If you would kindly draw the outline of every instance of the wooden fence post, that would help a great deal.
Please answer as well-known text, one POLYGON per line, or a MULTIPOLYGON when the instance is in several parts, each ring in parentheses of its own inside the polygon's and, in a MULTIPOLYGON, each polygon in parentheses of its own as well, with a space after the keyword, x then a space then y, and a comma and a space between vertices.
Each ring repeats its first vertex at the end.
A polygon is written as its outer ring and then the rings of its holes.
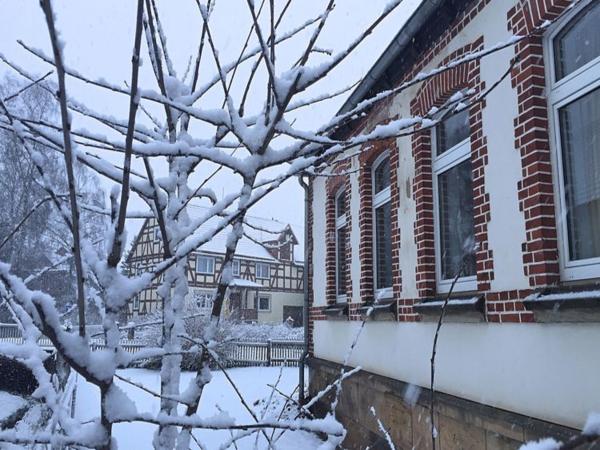
POLYGON ((268 339, 267 344, 268 344, 267 349, 267 366, 269 366, 270 367, 272 363, 272 343, 271 339, 268 339))

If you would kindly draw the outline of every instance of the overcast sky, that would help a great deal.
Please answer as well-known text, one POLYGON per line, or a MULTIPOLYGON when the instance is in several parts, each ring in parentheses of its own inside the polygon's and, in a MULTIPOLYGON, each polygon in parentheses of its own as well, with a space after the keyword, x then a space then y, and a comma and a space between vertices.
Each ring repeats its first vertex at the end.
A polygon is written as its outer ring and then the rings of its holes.
MULTIPOLYGON (((66 44, 64 55, 67 65, 93 78, 102 78, 121 85, 130 79, 136 0, 55 0, 54 4, 62 37, 66 44)), ((19 39, 50 54, 47 28, 37 0, 0 0, 0 51, 11 60, 37 74, 44 74, 50 69, 16 43, 19 39)), ((312 96, 325 92, 331 92, 353 83, 365 74, 414 10, 420 0, 405 0, 346 62, 333 71, 327 80, 322 81, 306 95, 312 96)), ((190 56, 196 54, 202 23, 195 0, 158 0, 158 7, 168 38, 168 49, 179 77, 185 72, 190 56)), ((339 50, 357 36, 382 10, 388 0, 339 0, 318 43, 319 48, 339 50)), ((217 0, 211 24, 222 62, 236 60, 250 26, 250 17, 245 0, 217 0)), ((303 225, 303 195, 296 180, 290 180, 278 191, 273 193, 254 207, 251 214, 291 223, 297 229, 303 225)), ((108 94, 101 89, 68 79, 67 90, 70 96, 103 113, 127 119, 128 97, 108 94)), ((332 117, 346 98, 348 94, 304 110, 297 116, 295 125, 302 129, 314 129, 332 117)), ((327 2, 320 0, 295 0, 286 15, 279 30, 286 31, 319 14, 327 2)), ((294 61, 306 42, 306 32, 279 50, 278 59, 283 69, 286 62, 294 61)), ((259 76, 256 89, 249 101, 250 107, 260 108, 264 101, 263 77, 259 76)), ((214 180, 212 187, 220 195, 237 180, 227 173, 214 180)), ((140 86, 146 88, 156 89, 149 62, 142 66, 140 86)), ((93 122, 75 118, 75 125, 99 132, 108 133, 93 122)), ((201 76, 205 80, 213 77, 213 66, 207 57, 201 76)), ((132 208, 141 210, 145 205, 139 199, 133 199, 132 208)), ((140 224, 133 222, 127 226, 132 236, 140 224)), ((216 107, 221 101, 218 90, 212 97, 216 107)), ((121 155, 109 155, 117 164, 123 160, 121 155)), ((111 185, 107 180, 102 180, 103 187, 108 193, 111 185)), ((8 72, 8 67, 1 65, 0 74, 8 72)), ((144 59, 148 61, 145 45, 142 50, 144 59)), ((143 122, 147 119, 138 112, 138 120, 143 122)), ((238 86, 233 95, 239 95, 242 89, 238 86)), ((243 70, 238 79, 244 80, 243 70)), ((201 134, 201 129, 192 129, 201 134)), ((201 173, 208 173, 208 167, 201 173)))

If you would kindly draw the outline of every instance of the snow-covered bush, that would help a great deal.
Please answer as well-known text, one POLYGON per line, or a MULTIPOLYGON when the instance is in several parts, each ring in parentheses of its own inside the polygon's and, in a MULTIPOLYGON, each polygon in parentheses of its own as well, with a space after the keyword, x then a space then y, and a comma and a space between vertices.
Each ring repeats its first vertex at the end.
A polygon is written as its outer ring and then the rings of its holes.
MULTIPOLYGON (((293 328, 284 323, 279 324, 265 323, 247 323, 225 319, 221 319, 211 341, 211 349, 219 358, 227 366, 227 359, 231 349, 235 342, 261 342, 265 343, 269 340, 281 340, 302 341, 304 336, 303 328, 293 328)), ((134 329, 135 341, 153 347, 162 346, 162 310, 158 309, 149 314, 138 316, 122 329, 121 334, 122 339, 128 339, 131 335, 130 328, 134 329)), ((183 320, 186 335, 195 340, 201 340, 206 333, 207 327, 211 326, 210 317, 206 315, 192 303, 187 303, 184 311, 183 320)), ((182 365, 182 370, 198 370, 200 359, 198 353, 183 354, 182 365)), ((141 366, 148 368, 159 368, 161 362, 159 357, 142 361, 141 366)), ((192 341, 184 340, 182 347, 184 352, 195 346, 192 341)))

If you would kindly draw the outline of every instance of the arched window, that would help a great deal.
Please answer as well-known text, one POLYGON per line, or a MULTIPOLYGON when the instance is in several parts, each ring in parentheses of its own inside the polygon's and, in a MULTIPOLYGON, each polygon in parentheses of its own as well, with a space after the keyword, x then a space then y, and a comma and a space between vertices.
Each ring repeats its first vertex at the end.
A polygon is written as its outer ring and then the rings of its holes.
POLYGON ((392 270, 391 223, 390 169, 390 163, 389 152, 386 152, 377 158, 372 166, 373 220, 373 250, 375 297, 377 299, 392 297, 392 270))
POLYGON ((432 158, 434 201, 436 268, 436 282, 438 292, 448 292, 456 278, 453 290, 458 291, 476 290, 475 259, 473 250, 474 242, 474 227, 473 200, 469 114, 467 109, 449 112, 434 129, 432 135, 432 158))
POLYGON ((341 189, 335 196, 335 234, 336 254, 335 258, 336 268, 336 297, 338 302, 346 300, 346 273, 347 267, 346 260, 347 232, 346 228, 347 224, 346 197, 345 190, 341 189))
POLYGON ((549 63, 547 77, 549 85, 548 96, 554 152, 555 179, 558 204, 557 210, 562 274, 564 279, 584 279, 600 277, 600 77, 600 34, 597 27, 600 22, 600 1, 584 1, 581 6, 572 12, 548 34, 545 47, 549 63))

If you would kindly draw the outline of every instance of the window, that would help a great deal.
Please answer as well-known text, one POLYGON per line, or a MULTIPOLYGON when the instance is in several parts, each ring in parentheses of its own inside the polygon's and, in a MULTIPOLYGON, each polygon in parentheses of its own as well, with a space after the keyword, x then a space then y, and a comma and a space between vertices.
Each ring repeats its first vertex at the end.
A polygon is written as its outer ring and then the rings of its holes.
POLYGON ((432 138, 433 142, 433 177, 435 222, 436 277, 438 292, 448 292, 455 278, 458 278, 453 290, 457 291, 476 290, 476 264, 473 250, 474 237, 473 199, 470 138, 469 113, 466 108, 459 112, 449 113, 434 130, 432 138))
POLYGON ((256 278, 259 279, 269 279, 270 277, 270 268, 269 264, 265 263, 256 263, 256 278))
POLYGON ((232 272, 233 276, 238 277, 240 276, 240 260, 234 259, 232 262, 232 272))
POLYGON ((335 224, 336 232, 335 236, 336 254, 336 296, 338 301, 346 301, 346 248, 347 244, 346 239, 347 234, 346 229, 347 218, 346 213, 346 196, 345 191, 341 190, 335 197, 335 224))
POLYGON ((600 17, 600 2, 584 1, 581 6, 570 13, 546 39, 546 51, 549 55, 548 82, 550 86, 548 98, 551 117, 556 189, 558 202, 557 219, 560 239, 561 271, 564 279, 586 279, 600 276, 600 211, 600 111, 600 35, 597 28, 600 17))
POLYGON ((160 241, 161 239, 161 235, 160 228, 158 226, 153 229, 154 231, 154 240, 160 241))
POLYGON ((391 246, 391 207, 390 184, 390 163, 389 154, 387 151, 374 162, 372 169, 373 209, 374 247, 373 251, 374 265, 375 297, 378 299, 392 296, 392 285, 391 262, 392 251, 391 246))
POLYGON ((261 311, 271 311, 270 298, 271 297, 262 295, 258 297, 258 310, 261 311))
POLYGON ((209 314, 212 312, 213 300, 213 296, 211 292, 198 290, 192 290, 192 298, 200 312, 203 312, 209 314))
POLYGON ((198 255, 196 261, 196 272, 202 274, 214 274, 214 263, 215 261, 213 257, 208 256, 198 255))
POLYGON ((137 311, 139 310, 140 302, 139 295, 137 296, 135 296, 133 300, 133 309, 137 311))

